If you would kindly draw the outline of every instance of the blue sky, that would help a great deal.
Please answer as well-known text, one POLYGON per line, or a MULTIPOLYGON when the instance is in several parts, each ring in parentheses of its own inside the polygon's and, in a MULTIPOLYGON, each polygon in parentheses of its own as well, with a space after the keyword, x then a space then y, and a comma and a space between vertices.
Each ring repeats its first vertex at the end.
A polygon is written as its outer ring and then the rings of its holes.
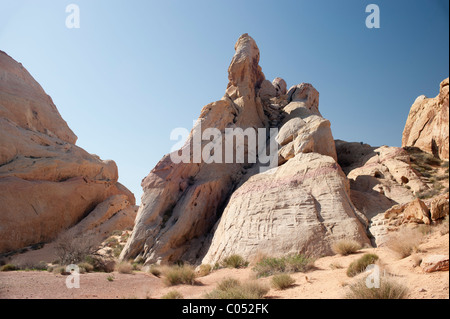
POLYGON ((203 105, 222 98, 227 84, 227 69, 234 53, 234 44, 241 34, 248 33, 256 40, 261 52, 260 64, 267 78, 283 77, 290 86, 304 82, 312 83, 320 93, 320 112, 331 121, 334 138, 378 145, 401 146, 402 131, 411 105, 419 95, 437 96, 440 81, 449 76, 449 5, 447 0, 406 1, 350 0, 293 1, 231 0, 176 1, 48 0, 0 0, 0 49, 22 63, 53 99, 63 117, 78 137, 77 145, 105 159, 114 159, 119 166, 119 180, 134 193, 138 202, 142 193, 140 182, 176 142, 170 140, 170 132, 177 127, 191 128, 203 105), (65 28, 66 6, 72 3, 79 5, 81 26, 78 30, 65 28), (380 9, 381 29, 366 29, 366 5, 376 3, 380 9))

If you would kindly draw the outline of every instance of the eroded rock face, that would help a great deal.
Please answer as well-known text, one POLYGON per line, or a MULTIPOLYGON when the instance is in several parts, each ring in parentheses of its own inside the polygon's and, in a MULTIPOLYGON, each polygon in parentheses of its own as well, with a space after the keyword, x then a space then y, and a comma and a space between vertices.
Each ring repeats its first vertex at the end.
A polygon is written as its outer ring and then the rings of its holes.
POLYGON ((429 188, 420 178, 410 164, 410 158, 407 152, 402 148, 385 146, 375 147, 361 143, 353 143, 336 140, 336 146, 338 161, 350 181, 351 199, 358 211, 368 219, 370 232, 372 236, 374 245, 380 245, 385 242, 388 232, 393 226, 384 216, 385 211, 396 205, 403 206, 415 200, 415 194, 429 188))
POLYGON ((439 95, 434 98, 428 98, 422 95, 418 97, 412 106, 409 113, 403 133, 402 142, 402 147, 410 146, 419 148, 424 151, 432 154, 441 159, 449 160, 449 77, 441 82, 439 95))
POLYGON ((279 163, 284 165, 262 174, 258 164, 237 163, 223 164, 215 163, 207 164, 205 159, 199 163, 174 163, 167 154, 143 181, 144 193, 133 232, 121 255, 122 259, 143 257, 147 264, 157 262, 173 262, 181 259, 189 262, 214 261, 232 253, 237 253, 247 257, 257 251, 274 252, 278 255, 293 252, 330 253, 330 242, 336 239, 349 236, 363 243, 368 242, 363 226, 357 216, 350 200, 348 182, 335 160, 337 156, 329 122, 322 117, 318 109, 319 94, 311 84, 303 83, 287 91, 285 81, 277 77, 273 82, 266 80, 259 66, 259 51, 254 40, 246 34, 239 38, 235 47, 236 52, 229 67, 229 83, 224 98, 204 107, 185 146, 177 154, 185 152, 192 158, 196 156, 190 147, 201 124, 201 131, 210 128, 218 129, 223 135, 225 128, 281 128, 277 138, 284 148, 278 152, 279 163))
MULTIPOLYGON (((74 144, 77 138, 61 117, 51 99, 25 69, 4 52, 0 52, 0 228, 0 253, 12 251, 32 244, 54 240, 63 231, 77 224, 101 203, 114 195, 122 195, 121 200, 128 206, 132 207, 135 203, 134 195, 118 182, 118 172, 116 164, 112 161, 103 161, 97 156, 88 153, 74 144)), ((134 220, 134 214, 129 214, 134 220)))
POLYGON ((331 157, 312 152, 298 154, 281 166, 264 173, 254 175, 238 187, 231 197, 222 217, 215 230, 211 245, 202 263, 213 264, 230 255, 237 254, 247 258, 260 254, 266 254, 270 256, 281 256, 292 253, 302 253, 315 256, 331 254, 331 243, 343 238, 353 239, 363 244, 369 243, 365 230, 357 218, 355 209, 350 199, 348 181, 337 163, 331 157))

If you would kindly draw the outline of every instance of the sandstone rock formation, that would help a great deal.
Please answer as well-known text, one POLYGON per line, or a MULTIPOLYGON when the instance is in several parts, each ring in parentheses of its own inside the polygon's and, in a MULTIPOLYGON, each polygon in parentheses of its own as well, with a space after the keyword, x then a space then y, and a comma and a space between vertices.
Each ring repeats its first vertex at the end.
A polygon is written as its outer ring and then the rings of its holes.
POLYGON ((402 142, 402 147, 410 146, 419 148, 424 151, 432 154, 441 159, 449 160, 449 77, 441 82, 439 95, 434 98, 428 98, 423 95, 418 97, 412 106, 409 113, 403 133, 402 142))
MULTIPOLYGON (((267 252, 279 254, 292 252, 329 253, 332 241, 348 236, 363 243, 368 242, 364 228, 350 199, 349 187, 344 174, 336 162, 337 157, 329 121, 323 119, 318 110, 319 94, 311 84, 303 83, 288 90, 284 80, 277 78, 272 82, 266 80, 259 65, 259 50, 254 40, 245 33, 238 40, 235 47, 236 52, 229 67, 229 82, 225 95, 221 100, 205 106, 185 145, 181 150, 165 156, 142 182, 144 192, 133 232, 121 255, 122 259, 141 257, 149 264, 157 261, 174 262, 180 259, 191 262, 204 262, 213 262, 232 253, 238 253, 246 257, 261 250, 267 252), (212 128, 223 137, 226 128, 240 129, 281 128, 276 139, 283 147, 277 154, 279 163, 284 165, 261 173, 262 161, 256 164, 249 161, 252 151, 249 143, 245 144, 244 150, 246 161, 242 163, 207 163, 218 155, 207 149, 205 159, 196 162, 196 154, 192 147, 198 134, 212 128), (172 156, 186 154, 191 163, 173 162, 172 156)), ((258 135, 258 146, 269 142, 268 136, 258 135)), ((203 151, 210 141, 202 141, 203 151)), ((232 153, 237 156, 239 149, 233 148, 232 153)), ((262 152, 256 155, 261 160, 262 152)))
POLYGON ((331 248, 332 243, 343 238, 353 239, 363 244, 369 242, 364 228, 357 218, 355 210, 350 199, 348 182, 344 174, 333 158, 313 152, 299 153, 283 165, 264 173, 253 175, 234 192, 214 233, 211 246, 202 262, 213 264, 232 254, 238 254, 247 258, 261 254, 272 256, 281 256, 293 253, 303 253, 309 255, 327 255, 332 253, 331 248))
POLYGON ((414 201, 418 193, 429 188, 421 179, 415 170, 410 166, 410 155, 402 148, 385 146, 375 147, 361 143, 352 143, 336 140, 336 146, 338 161, 350 181, 351 199, 358 211, 368 219, 369 225, 369 231, 372 236, 374 246, 384 244, 389 230, 393 229, 397 222, 393 224, 383 216, 385 212, 395 205, 402 206, 414 201))
MULTIPOLYGON (((33 244, 53 240, 62 231, 75 225, 83 219, 100 204, 106 200, 118 200, 128 207, 132 207, 135 203, 134 195, 118 182, 118 170, 114 161, 102 161, 98 156, 90 154, 75 145, 77 138, 64 121, 50 98, 41 87, 24 68, 5 53, 0 50, 0 228, 0 253, 12 251, 33 244), (121 197, 110 197, 117 195, 121 197)), ((132 210, 124 207, 129 222, 135 216, 132 210)))

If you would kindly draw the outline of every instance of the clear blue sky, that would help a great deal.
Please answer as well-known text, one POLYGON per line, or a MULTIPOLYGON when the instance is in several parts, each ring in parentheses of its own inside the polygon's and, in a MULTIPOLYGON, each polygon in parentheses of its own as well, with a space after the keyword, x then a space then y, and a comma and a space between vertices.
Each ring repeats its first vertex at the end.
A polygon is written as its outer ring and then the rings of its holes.
POLYGON ((303 82, 312 83, 320 93, 320 111, 331 121, 334 138, 378 145, 401 146, 402 131, 411 105, 418 95, 437 96, 440 81, 449 76, 449 0, 402 1, 398 0, 293 1, 231 0, 176 1, 48 0, 0 0, 0 49, 22 63, 53 99, 63 117, 79 138, 77 145, 105 159, 114 159, 119 167, 119 180, 134 193, 139 203, 142 192, 140 183, 164 154, 168 153, 175 142, 170 141, 170 131, 178 126, 190 129, 203 106, 222 97, 227 84, 227 69, 234 53, 234 44, 241 34, 248 33, 256 40, 261 52, 261 65, 267 79, 282 76, 290 86, 303 82), (81 29, 67 29, 65 7, 72 2, 80 7, 81 29), (365 7, 373 2, 380 7, 381 29, 367 29, 365 7))

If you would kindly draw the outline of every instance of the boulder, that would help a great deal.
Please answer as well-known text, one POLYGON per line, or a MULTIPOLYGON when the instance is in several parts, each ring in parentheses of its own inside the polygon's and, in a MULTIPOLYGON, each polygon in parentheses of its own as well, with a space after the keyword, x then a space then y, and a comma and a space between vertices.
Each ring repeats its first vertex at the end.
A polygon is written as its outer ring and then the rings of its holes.
POLYGON ((434 221, 444 218, 449 215, 449 193, 447 193, 433 198, 430 204, 430 211, 431 219, 434 221))
POLYGON ((429 225, 431 222, 429 209, 424 202, 417 198, 409 203, 396 205, 392 207, 384 213, 384 219, 394 219, 398 220, 397 226, 405 223, 413 222, 418 223, 423 223, 429 225))
POLYGON ((448 271, 449 269, 449 256, 447 255, 429 255, 422 259, 422 261, 420 265, 422 268, 424 272, 429 273, 439 271, 448 271))
POLYGON ((276 90, 276 96, 278 96, 285 95, 287 92, 287 85, 284 79, 277 77, 272 82, 272 83, 276 90))
POLYGON ((429 153, 441 159, 445 160, 449 160, 449 77, 441 82, 439 94, 434 98, 428 98, 422 95, 417 98, 410 110, 405 126, 402 137, 402 147, 417 147, 424 151, 429 153))

